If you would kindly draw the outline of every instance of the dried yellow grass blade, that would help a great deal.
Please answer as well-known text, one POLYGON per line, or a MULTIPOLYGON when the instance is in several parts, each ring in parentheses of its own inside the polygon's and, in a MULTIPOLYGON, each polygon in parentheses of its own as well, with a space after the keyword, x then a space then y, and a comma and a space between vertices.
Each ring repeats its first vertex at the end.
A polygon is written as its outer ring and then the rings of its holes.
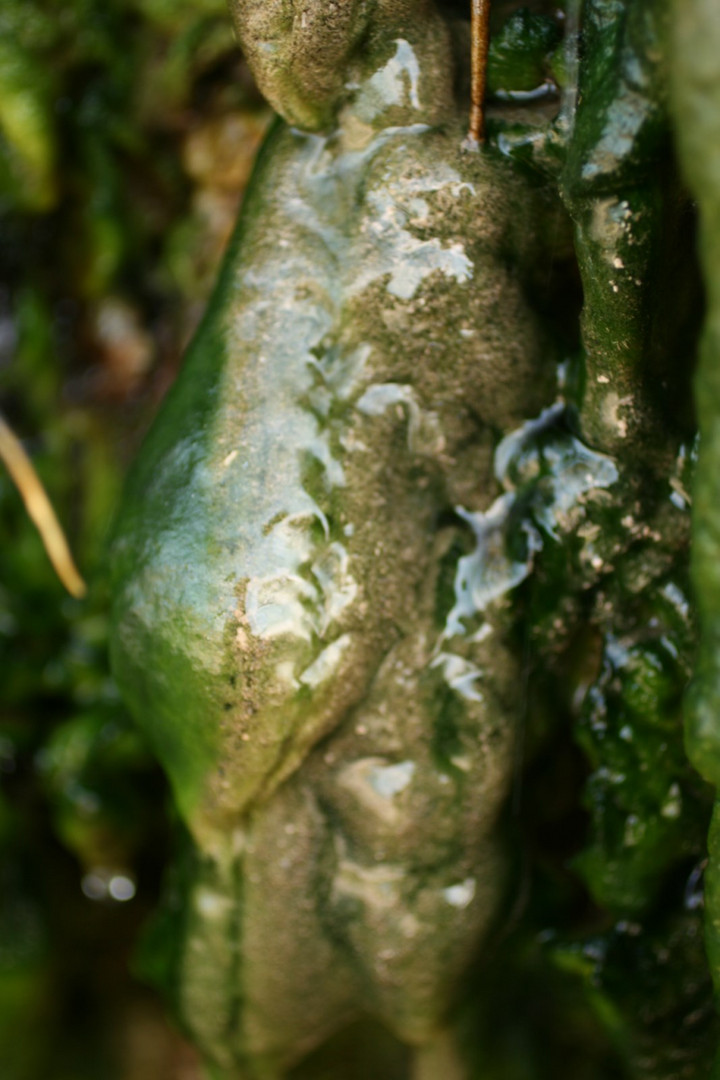
POLYGON ((67 542, 49 498, 34 468, 21 443, 0 414, 0 459, 4 463, 22 498, 29 516, 37 528, 48 556, 60 580, 71 595, 79 599, 86 594, 86 586, 75 565, 67 542))

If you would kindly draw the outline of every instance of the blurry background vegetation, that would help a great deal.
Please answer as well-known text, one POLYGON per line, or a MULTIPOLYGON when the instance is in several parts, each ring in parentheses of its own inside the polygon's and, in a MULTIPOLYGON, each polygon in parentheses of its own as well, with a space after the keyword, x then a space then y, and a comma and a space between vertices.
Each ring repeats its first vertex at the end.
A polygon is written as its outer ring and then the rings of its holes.
POLYGON ((65 596, 7 474, 0 469, 0 1071, 3 1080, 163 1080, 189 1080, 198 1075, 193 1053, 167 1024, 156 997, 128 974, 130 951, 139 927, 155 901, 168 849, 166 794, 162 775, 128 721, 107 667, 107 600, 103 545, 125 469, 179 362, 181 351, 199 318, 269 116, 238 53, 223 0, 68 0, 2 0, 0 7, 0 406, 30 454, 64 524, 91 591, 86 601, 65 596))
MULTIPOLYGON (((8 476, 0 471, 0 1078, 6 1080, 197 1080, 201 1073, 193 1051, 166 1018, 159 997, 135 976, 138 936, 157 900, 173 840, 163 775, 129 722, 108 672, 105 540, 125 471, 197 325, 269 117, 234 42, 222 0, 0 0, 0 406, 32 455, 92 588, 83 602, 64 595, 8 476)), ((531 715, 522 813, 512 826, 528 863, 518 868, 519 918, 512 914, 469 997, 466 1028, 484 1080, 590 1080, 617 1077, 669 1080, 706 1077, 717 1036, 702 940, 702 874, 710 791, 684 762, 680 705, 695 646, 686 600, 686 552, 680 551, 674 579, 628 613, 628 622, 653 629, 623 651, 599 639, 592 673, 568 666, 568 682, 586 692, 580 709, 559 702, 553 715, 531 715)), ((338 1071, 341 1043, 320 1054, 311 1075, 348 1079, 372 1074, 372 1059, 338 1071)), ((499 80, 524 34, 521 16, 499 38, 493 63, 499 80)), ((549 53, 558 43, 548 21, 530 27, 549 53)))

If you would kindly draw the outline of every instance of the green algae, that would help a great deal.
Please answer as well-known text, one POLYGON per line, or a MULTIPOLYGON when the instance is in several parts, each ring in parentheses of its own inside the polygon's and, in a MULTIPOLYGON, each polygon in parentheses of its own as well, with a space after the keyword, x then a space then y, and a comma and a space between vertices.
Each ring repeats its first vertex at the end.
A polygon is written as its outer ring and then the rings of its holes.
POLYGON ((561 39, 561 29, 559 23, 551 16, 533 15, 526 9, 520 9, 511 16, 493 36, 488 62, 488 90, 491 95, 500 92, 528 93, 542 87, 550 73, 552 57, 561 39))
POLYGON ((708 307, 695 386, 701 446, 694 486, 695 524, 693 567, 698 608, 703 630, 696 678, 688 707, 688 751, 698 770, 714 783, 720 782, 720 770, 717 753, 717 572, 718 562, 716 477, 717 347, 716 326, 718 249, 717 156, 715 151, 717 86, 712 45, 717 20, 705 19, 702 5, 692 4, 675 12, 675 64, 673 69, 678 138, 684 169, 698 201, 700 210, 700 252, 703 264, 708 307))
MULTIPOLYGON (((590 836, 573 864, 598 906, 615 925, 577 947, 612 959, 586 968, 587 1005, 617 1042, 633 1075, 648 1075, 652 1067, 671 1069, 672 1047, 660 1048, 665 1038, 660 1018, 670 1014, 660 987, 657 1001, 639 1021, 620 1016, 629 1009, 626 1000, 621 1008, 619 988, 638 959, 632 949, 615 949, 614 938, 627 925, 645 948, 641 918, 651 924, 660 917, 668 881, 675 876, 692 876, 701 860, 708 809, 707 791, 695 778, 682 755, 680 704, 693 659, 696 638, 683 586, 689 524, 686 465, 693 427, 687 379, 676 376, 677 350, 683 348, 690 362, 699 307, 697 282, 688 235, 689 205, 673 165, 667 109, 666 9, 636 3, 630 10, 616 4, 590 3, 583 6, 583 47, 578 69, 577 108, 569 100, 562 104, 557 122, 546 126, 543 143, 526 123, 497 111, 490 126, 498 145, 517 161, 519 169, 533 164, 522 146, 528 147, 550 182, 558 185, 575 227, 575 253, 584 291, 579 364, 577 356, 567 363, 566 403, 562 423, 574 426, 596 450, 592 452, 561 428, 559 411, 528 424, 527 435, 512 434, 507 425, 495 423, 497 435, 505 436, 497 448, 495 463, 496 478, 506 486, 506 505, 512 508, 502 532, 510 561, 504 571, 512 588, 527 578, 535 561, 535 574, 526 587, 530 605, 525 615, 535 648, 552 663, 558 662, 578 621, 585 619, 592 631, 585 645, 585 656, 575 658, 588 682, 580 682, 574 694, 580 701, 578 735, 593 771, 584 796, 591 820, 590 836), (654 1040, 657 1050, 651 1067, 644 1048, 654 1040), (684 289, 675 286, 678 267, 685 273, 684 289)), ((146 524, 134 515, 131 500, 125 525, 120 525, 120 536, 135 536, 136 555, 129 556, 120 543, 120 579, 125 592, 118 610, 118 669, 137 714, 157 728, 164 715, 162 739, 157 742, 175 784, 176 797, 201 849, 214 853, 215 864, 198 864, 198 881, 190 887, 213 895, 226 913, 215 928, 203 928, 203 919, 193 914, 186 930, 189 943, 185 966, 187 999, 181 1009, 192 1022, 196 1035, 229 1075, 234 1073, 222 1010, 232 1009, 213 988, 213 1016, 204 1021, 201 1001, 208 996, 211 977, 236 978, 221 958, 225 935, 245 932, 242 945, 246 959, 254 956, 252 933, 237 930, 247 923, 264 942, 281 886, 274 878, 271 905, 254 888, 238 887, 239 858, 231 868, 224 866, 212 825, 224 803, 213 793, 206 816, 199 814, 197 780, 183 780, 183 760, 198 767, 200 777, 206 772, 208 758, 220 754, 223 772, 236 766, 219 744, 205 746, 200 755, 198 741, 175 730, 176 700, 187 696, 187 681, 176 661, 186 648, 181 636, 190 628, 187 646, 196 660, 184 667, 196 681, 201 653, 191 643, 196 634, 184 611, 163 620, 178 640, 171 667, 167 658, 151 667, 149 683, 132 665, 142 668, 147 654, 157 645, 157 626, 140 613, 164 573, 162 567, 171 555, 147 554, 158 566, 140 588, 132 575, 146 563, 143 552, 158 551, 158 535, 170 554, 177 544, 168 531, 168 517, 146 524), (144 681, 162 695, 152 706, 136 697, 144 681), (143 646, 133 627, 135 610, 144 627, 143 646), (226 904, 235 905, 244 922, 233 923, 226 904), (265 928, 258 921, 253 905, 265 910, 265 928), (166 690, 165 673, 176 689, 166 690)), ((276 37, 275 14, 269 10, 253 30, 247 5, 238 4, 236 13, 241 22, 241 34, 269 98, 296 123, 313 128, 329 123, 329 108, 341 89, 331 81, 324 81, 317 59, 303 61, 303 40, 292 54, 255 52, 254 38, 276 37)), ((210 321, 197 341, 184 380, 150 442, 146 460, 132 482, 137 510, 148 513, 147 496, 155 487, 173 453, 173 442, 183 430, 188 412, 206 409, 209 424, 215 429, 225 401, 214 383, 203 391, 200 376, 201 357, 207 359, 210 321)), ((549 56, 557 47, 557 23, 517 13, 496 38, 491 56, 498 90, 528 92, 547 74, 549 56)), ((273 796, 274 786, 260 790, 259 805, 250 823, 250 836, 263 836, 267 852, 275 849, 276 839, 262 824, 278 813, 283 821, 285 800, 292 806, 301 787, 303 770, 325 791, 324 799, 334 804, 336 795, 323 774, 318 757, 310 753, 294 780, 273 796), (271 794, 268 811, 263 807, 271 794)), ((176 504, 171 531, 182 527, 185 490, 197 488, 196 471, 212 451, 212 444, 191 445, 210 430, 192 423, 182 445, 183 484, 173 483, 159 503, 165 516, 168 506, 176 504), (172 492, 172 487, 183 493, 179 500, 172 492)), ((689 980, 698 955, 689 945, 698 918, 695 912, 684 929, 681 914, 667 924, 678 937, 673 970, 689 980)), ((470 585, 474 555, 461 556, 455 578, 456 604, 448 618, 448 626, 472 614, 472 604, 462 597, 476 585, 470 585)), ((332 44, 328 56, 340 55, 345 47, 352 71, 362 72, 362 61, 354 50, 359 27, 328 23, 332 44)), ((683 1044, 688 1069, 702 1069, 714 1034, 710 1011, 701 1008, 703 1034, 696 1053, 683 1044)), ((450 760, 459 745, 456 722, 449 711, 440 725, 444 758, 450 760)), ((289 988, 274 982, 274 1005, 288 1039, 298 1018, 281 1003, 289 988)), ((202 675, 190 697, 205 694, 204 705, 195 709, 195 718, 212 716, 219 700, 202 675)), ((395 374, 377 411, 380 416, 388 404, 406 402, 402 383, 395 374)), ((279 144, 270 142, 256 181, 258 192, 269 183, 264 174, 275 154, 283 162, 279 144)), ((248 974, 236 996, 252 1018, 255 990, 248 974)), ((263 880, 271 871, 255 866, 252 856, 246 856, 242 881, 263 880)), ((345 97, 340 124, 348 123, 348 139, 363 139, 362 127, 350 128, 352 108, 345 97)), ((308 220, 332 216, 329 189, 321 209, 309 200, 308 220)), ((301 483, 319 499, 322 471, 308 471, 301 483)), ((328 825, 313 824, 296 810, 304 843, 316 828, 319 836, 328 825)), ((489 529, 485 514, 462 513, 483 536, 489 529)), ((292 442, 300 431, 288 404, 285 411, 287 439, 292 442)), ((224 439, 223 419, 214 436, 234 463, 233 440, 224 439)), ((340 970, 334 976, 339 979, 335 1002, 343 1003, 350 975, 340 970)), ((265 197, 260 227, 270 228, 274 205, 268 193, 265 197)), ((697 999, 691 994, 675 1003, 679 1013, 697 1011, 697 999)), ((231 356, 218 350, 216 341, 214 371, 233 364, 231 356)), ((272 700, 272 683, 258 682, 253 674, 255 691, 272 700)), ((357 115, 362 125, 376 117, 361 100, 357 115)), ((551 949, 558 964, 573 951, 569 944, 551 949)), ((233 503, 247 506, 252 518, 254 505, 239 488, 233 503)), ((256 259, 263 241, 248 240, 248 260, 256 259)), ((291 754, 283 777, 298 769, 303 758, 291 754)), ((248 205, 245 226, 253 238, 258 227, 248 205)), ((211 536, 200 539, 200 548, 216 558, 211 536)), ((342 500, 334 500, 330 521, 343 516, 342 500)), ((243 771, 240 785, 232 783, 232 792, 243 791, 252 777, 243 771)), ((255 558, 245 547, 249 540, 244 534, 238 541, 245 560, 255 558)), ((707 1002, 707 978, 700 978, 698 996, 707 1002)), ((237 1069, 246 1052, 241 1042, 234 1050, 237 1069)), ((272 661, 251 655, 253 671, 272 661)), ((289 362, 280 339, 277 348, 287 373, 289 362)), ((443 322, 450 329, 456 320, 445 308, 443 322)), ((284 482, 292 482, 292 469, 280 467, 284 482)), ((658 987, 662 985, 662 960, 656 961, 658 987)), ((251 759, 246 748, 240 758, 247 771, 251 759)), ((339 403, 331 414, 346 424, 339 403)), ((223 298, 208 319, 216 319, 225 302, 223 298)), ((253 378, 243 380, 246 393, 252 394, 253 378)), ((292 189, 305 191, 300 173, 292 189)), ((271 722, 269 713, 265 739, 272 741, 271 722)), ((244 251, 241 242, 231 255, 231 261, 244 251)), ((239 411, 236 405, 228 414, 234 424, 239 411)), ((342 268, 342 247, 335 246, 336 257, 342 268)), ((287 235, 287 227, 278 225, 278 238, 287 235)), ((362 912, 356 908, 352 917, 361 924, 362 912)), ((284 723, 294 712, 284 705, 284 723)), ((293 941, 286 942, 285 955, 292 954, 293 941)), ((228 733, 222 734, 227 748, 233 748, 228 733)), ((314 250, 319 274, 321 248, 314 250)), ((442 109, 442 95, 435 95, 436 108, 442 109)), ((273 186, 273 195, 282 188, 283 178, 273 186)), ((311 398, 309 393, 300 399, 303 409, 311 398)), ((277 525, 277 514, 268 524, 269 532, 277 525)), ((260 841, 250 840, 250 852, 255 851, 260 841)), ((367 305, 381 302, 375 292, 367 305)), ((391 288, 405 288, 398 282, 391 278, 391 288)), ((353 753, 352 739, 342 753, 353 753)), ((227 295, 227 276, 219 296, 227 295)), ((395 443, 394 455, 399 463, 400 447, 395 443)), ((348 467, 349 455, 342 457, 343 470, 348 467)), ((203 517, 205 529, 214 509, 203 517)), ((382 1000, 373 1002, 374 1009, 383 1009, 382 1000)), ((184 556, 181 560, 187 571, 191 564, 184 556)), ((247 606, 247 593, 242 592, 241 603, 247 606)), ((251 407, 243 400, 244 417, 251 407)), ((252 740, 251 728, 244 727, 247 737, 252 740)), ((323 240, 331 233, 327 222, 323 240)), ((294 724, 306 723, 299 714, 294 724)), ((411 94, 416 92, 410 73, 411 94)), ((224 539, 219 551, 230 546, 224 539)), ((295 888, 305 887, 299 877, 295 888)), ((494 661, 499 670, 499 651, 494 661)), ((288 313, 293 305, 282 304, 288 313)), ((648 955, 656 956, 649 944, 648 955)))
MULTIPOLYGON (((720 781, 718 726, 718 498, 717 480, 718 340, 717 332, 719 255, 718 242, 718 174, 717 139, 720 78, 714 46, 718 37, 718 18, 702 2, 673 6, 673 98, 677 127, 677 138, 685 174, 698 202, 700 217, 700 252, 706 289, 707 310, 695 385, 700 441, 700 449, 694 485, 694 542, 692 568, 701 631, 699 656, 686 706, 687 718, 686 744, 689 757, 701 774, 717 786, 720 781)), ((707 908, 706 929, 709 958, 717 995, 719 971, 720 910, 718 904, 717 805, 710 831, 706 896, 707 908)))
MULTIPOLYGON (((698 641, 687 582, 688 499, 695 449, 689 385, 699 308, 691 207, 673 164, 669 131, 666 8, 660 4, 584 3, 581 100, 573 121, 566 97, 526 119, 493 104, 492 141, 536 187, 559 185, 575 229, 575 254, 568 256, 567 225, 544 210, 535 217, 551 285, 535 267, 522 283, 544 312, 548 364, 541 403, 550 403, 555 359, 564 359, 564 412, 513 465, 514 514, 505 533, 515 564, 526 564, 528 528, 543 540, 533 568, 514 593, 516 653, 525 659, 525 760, 504 828, 512 835, 507 904, 530 892, 517 926, 501 926, 498 955, 481 957, 473 969, 464 1026, 474 1075, 504 1077, 704 1077, 716 1038, 701 939, 701 883, 709 794, 681 756, 681 697, 698 641), (615 463, 619 481, 582 502, 582 521, 552 517, 555 463, 577 437, 615 463), (579 265, 585 298, 581 338, 577 323, 579 265)), ((19 134, 1 124, 2 270, 13 291, 1 298, 17 341, 13 361, 0 369, 3 404, 25 437, 86 565, 105 575, 97 560, 128 454, 128 427, 141 427, 155 393, 146 368, 130 383, 102 374, 131 420, 88 387, 105 361, 93 333, 107 292, 129 303, 153 344, 157 382, 165 381, 209 275, 194 273, 194 246, 204 218, 189 202, 194 184, 177 159, 183 127, 254 98, 238 75, 223 5, 208 3, 69 4, 62 20, 50 19, 45 4, 2 5, 17 44, 4 69, 31 119, 19 134)), ((105 857, 128 873, 144 863, 142 836, 164 852, 162 812, 151 792, 160 782, 131 732, 105 667, 106 599, 101 586, 85 615, 74 605, 65 608, 13 491, 3 478, 0 505, 12 545, 3 545, 0 650, 9 727, 3 729, 3 762, 16 761, 23 784, 3 780, 2 851, 7 866, 0 965, 2 1016, 16 1058, 1 1059, 5 1076, 28 1078, 111 1075, 117 1064, 91 1035, 81 1051, 69 1045, 75 1017, 57 1012, 57 969, 68 972, 67 942, 88 940, 52 918, 53 907, 22 849, 56 876, 63 911, 105 910, 103 934, 117 934, 119 915, 80 894, 81 873, 105 857), (53 1064, 41 1059, 40 1031, 58 1033, 53 1064)), ((695 485, 695 573, 702 648, 687 748, 699 771, 715 782, 715 497, 712 437, 715 410, 710 343, 698 387, 703 442, 695 485)), ((562 68, 564 90, 573 89, 573 47, 554 45, 551 5, 533 5, 533 17, 499 14, 494 54, 501 73, 496 88, 525 92, 562 68)), ((177 949, 192 916, 178 899, 209 875, 189 854, 182 879, 167 882, 167 931, 146 940, 144 967, 180 1001, 188 986, 177 949)), ((400 1046, 363 1026, 298 1067, 298 1076, 336 1075, 351 1048, 376 1039, 373 1073, 395 1078, 410 1066, 400 1046)), ((452 521, 453 543, 436 554, 445 569, 428 612, 440 623, 453 605, 454 567, 473 552, 472 526, 452 521)), ((493 484, 487 450, 510 431, 501 423, 455 474, 458 503, 493 484)), ((677 133, 686 140, 689 182, 717 141, 713 130, 692 125, 690 104, 676 91, 677 133)), ((456 757, 462 725, 449 709, 434 732, 438 755, 456 757)), ((436 294, 427 320, 449 335, 456 320, 436 294)), ((716 828, 705 890, 710 913, 717 909, 716 828)), ((87 984, 110 986, 117 974, 84 957, 87 984)), ((332 907, 318 870, 324 918, 341 937, 345 915, 332 907)), ((196 802, 196 786, 176 782, 180 808, 196 802)), ((317 499, 324 473, 315 465, 302 474, 317 499)), ((712 229, 705 229, 706 281, 713 283, 712 229)), ((717 970, 717 938, 710 923, 710 963, 717 970)), ((123 910, 150 903, 142 878, 137 899, 123 910)), ((376 334, 388 346, 398 337, 385 325, 376 334)), ((424 422, 417 436, 433 440, 433 423, 424 422)))

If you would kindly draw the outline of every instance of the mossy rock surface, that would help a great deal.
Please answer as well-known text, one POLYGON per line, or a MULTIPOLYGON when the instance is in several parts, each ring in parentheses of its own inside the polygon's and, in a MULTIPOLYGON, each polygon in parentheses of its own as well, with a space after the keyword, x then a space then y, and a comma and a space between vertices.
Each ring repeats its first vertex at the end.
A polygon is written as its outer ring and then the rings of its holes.
MULTIPOLYGON (((522 735, 514 783, 498 830, 512 855, 506 867, 507 899, 489 947, 471 967, 457 1022, 470 1074, 488 1080, 704 1080, 710 1073, 718 1038, 711 979, 719 969, 717 824, 706 840, 720 760, 717 716, 720 541, 717 438, 720 395, 716 307, 720 280, 720 91, 718 21, 711 0, 585 0, 581 3, 496 3, 493 12, 488 131, 494 169, 511 169, 532 192, 541 255, 521 283, 543 321, 548 361, 548 404, 557 365, 562 411, 512 452, 505 478, 516 499, 506 538, 515 563, 528 558, 528 528, 540 542, 532 571, 513 592, 512 648, 522 660, 522 735), (611 460, 617 479, 558 515, 558 470, 611 460), (704 950, 704 880, 711 963, 704 950)), ((0 406, 28 447, 92 587, 87 602, 66 600, 10 480, 0 474, 0 668, 3 678, 0 724, 0 1073, 8 1080, 154 1080, 204 1076, 199 1056, 164 1017, 161 995, 183 988, 177 945, 187 926, 186 891, 202 872, 153 753, 128 715, 108 668, 109 586, 106 544, 126 473, 204 311, 269 114, 238 51, 224 4, 216 0, 69 0, 60 12, 46 0, 6 0, 0 11, 0 406)), ((411 1066, 405 1048, 365 1019, 308 1056, 289 1076, 309 1080, 369 1075, 400 1080, 411 1066)), ((457 561, 473 553, 472 529, 454 519, 455 541, 442 553, 433 618, 447 612, 457 561)), ((452 757, 458 728, 449 713, 433 745, 452 757)), ((483 462, 509 432, 499 424, 475 458, 483 462)), ((457 3, 454 36, 466 41, 465 6, 457 3)), ((456 482, 471 487, 471 467, 456 482)))

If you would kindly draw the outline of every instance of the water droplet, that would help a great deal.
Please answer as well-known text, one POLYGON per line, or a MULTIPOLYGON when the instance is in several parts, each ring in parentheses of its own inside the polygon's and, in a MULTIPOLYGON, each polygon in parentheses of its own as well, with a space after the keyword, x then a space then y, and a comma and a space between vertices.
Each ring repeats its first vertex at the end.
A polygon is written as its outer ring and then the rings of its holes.
POLYGON ((126 902, 130 900, 135 896, 136 890, 136 886, 133 880, 129 877, 123 874, 113 875, 108 884, 108 891, 111 898, 116 901, 121 902, 126 902))

